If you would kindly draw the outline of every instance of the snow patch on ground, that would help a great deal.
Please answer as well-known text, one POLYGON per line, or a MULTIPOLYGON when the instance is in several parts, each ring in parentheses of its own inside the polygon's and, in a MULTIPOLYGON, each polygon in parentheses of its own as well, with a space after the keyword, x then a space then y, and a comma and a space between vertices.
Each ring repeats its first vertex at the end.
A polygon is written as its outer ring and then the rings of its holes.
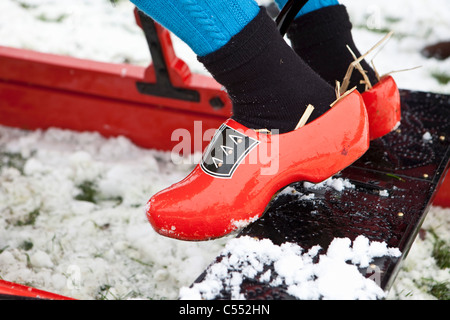
POLYGON ((373 258, 386 256, 398 257, 402 254, 397 248, 388 248, 385 243, 371 242, 366 238, 360 235, 353 243, 347 238, 337 238, 330 245, 326 254, 320 254, 321 248, 317 246, 306 251, 296 244, 286 243, 279 246, 266 239, 260 240, 245 236, 231 240, 226 246, 222 253, 220 262, 212 265, 208 270, 205 279, 189 288, 185 287, 180 290, 180 299, 214 299, 220 297, 220 292, 224 289, 230 290, 232 299, 245 299, 239 289, 244 279, 252 279, 257 280, 269 286, 286 286, 289 294, 299 299, 305 300, 328 299, 379 299, 385 297, 385 293, 381 289, 372 279, 364 277, 357 268, 368 268, 373 258))
POLYGON ((227 238, 201 243, 188 243, 162 237, 152 230, 145 216, 145 205, 151 195, 181 179, 191 170, 192 166, 172 164, 170 160, 170 154, 139 148, 123 137, 106 139, 95 133, 79 133, 57 129, 50 129, 46 131, 24 131, 0 126, 0 158, 3 162, 14 156, 23 158, 22 166, 12 167, 0 165, 0 278, 26 284, 45 290, 80 299, 176 299, 179 287, 192 283, 223 247, 227 238), (92 194, 92 199, 81 199, 82 185, 87 185, 92 194), (34 213, 34 220, 29 218, 34 213))

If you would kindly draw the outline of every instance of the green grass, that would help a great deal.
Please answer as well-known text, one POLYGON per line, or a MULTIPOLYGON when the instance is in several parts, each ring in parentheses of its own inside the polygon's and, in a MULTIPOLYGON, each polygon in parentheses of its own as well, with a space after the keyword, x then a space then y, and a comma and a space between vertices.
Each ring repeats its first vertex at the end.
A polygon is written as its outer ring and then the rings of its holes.
POLYGON ((32 249, 34 245, 33 242, 26 240, 24 241, 20 244, 19 248, 24 250, 27 251, 31 250, 32 249))
POLYGON ((139 296, 138 292, 132 291, 122 295, 118 295, 114 294, 111 290, 113 288, 112 286, 108 284, 103 284, 105 285, 100 286, 98 290, 97 294, 95 298, 97 300, 123 300, 135 298, 139 296))
POLYGON ((433 229, 428 230, 428 232, 432 235, 434 242, 432 254, 432 256, 435 260, 437 265, 440 269, 445 269, 450 268, 450 247, 445 241, 441 239, 433 229))
POLYGON ((85 181, 80 184, 76 187, 80 190, 80 193, 74 198, 77 200, 90 202, 95 203, 97 203, 98 193, 95 183, 92 181, 85 181))
POLYGON ((425 288, 426 292, 433 296, 439 300, 450 300, 450 284, 448 281, 444 282, 437 282, 436 280, 427 278, 423 278, 420 283, 418 283, 419 286, 425 288))
POLYGON ((5 250, 9 248, 8 244, 7 246, 0 248, 0 254, 4 252, 5 250))
POLYGON ((4 151, 0 151, 0 171, 3 167, 8 168, 13 168, 17 169, 22 175, 24 172, 24 167, 28 159, 24 158, 21 153, 17 153, 4 151))
POLYGON ((17 1, 15 1, 21 8, 26 9, 33 9, 37 7, 37 5, 33 5, 20 1, 15 0, 17 1))
POLYGON ((450 300, 450 291, 449 282, 437 283, 439 282, 432 281, 431 284, 432 282, 429 293, 434 296, 440 300, 450 300))
POLYGON ((31 226, 35 225, 36 220, 37 218, 40 214, 40 209, 38 208, 28 213, 28 215, 22 220, 20 220, 16 222, 16 226, 27 226, 31 225, 31 226))
POLYGON ((51 18, 47 16, 44 14, 39 14, 41 15, 37 16, 37 19, 44 22, 56 23, 60 23, 64 21, 69 16, 66 14, 62 14, 54 18, 51 18))
POLYGON ((93 181, 85 181, 80 184, 76 187, 81 191, 75 197, 75 199, 81 201, 85 201, 97 204, 101 201, 111 201, 115 203, 115 205, 119 205, 123 202, 123 198, 119 196, 115 197, 109 197, 101 194, 96 183, 93 181))
POLYGON ((109 0, 111 4, 116 5, 118 3, 124 1, 122 0, 109 0))
MULTIPOLYGON (((430 229, 426 231, 432 236, 433 240, 433 247, 431 255, 435 260, 437 265, 441 270, 445 270, 450 268, 450 245, 440 238, 434 229, 430 229)), ((433 279, 423 278, 421 284, 421 285, 425 287, 428 293, 440 300, 450 300, 450 285, 449 281, 439 282, 433 279)))
POLYGON ((437 80, 439 84, 446 85, 450 82, 450 75, 443 72, 437 71, 431 73, 431 76, 437 80))

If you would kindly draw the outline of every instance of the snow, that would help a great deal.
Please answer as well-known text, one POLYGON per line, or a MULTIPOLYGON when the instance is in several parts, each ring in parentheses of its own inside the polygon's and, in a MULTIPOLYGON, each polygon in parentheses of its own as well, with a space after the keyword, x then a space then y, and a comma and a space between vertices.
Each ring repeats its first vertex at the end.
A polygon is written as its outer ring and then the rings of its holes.
POLYGON ((448 41, 450 25, 448 14, 450 10, 450 3, 445 0, 394 1, 382 0, 371 1, 369 5, 366 1, 344 0, 339 1, 347 6, 352 22, 355 27, 353 32, 356 44, 361 52, 367 51, 389 31, 394 31, 394 37, 384 45, 377 55, 378 49, 368 57, 369 62, 374 58, 375 65, 380 74, 386 74, 392 71, 420 67, 419 69, 405 72, 394 73, 393 75, 399 87, 413 90, 450 93, 450 83, 444 84, 438 82, 431 74, 436 73, 443 73, 448 75, 450 71, 450 60, 441 61, 434 59, 424 59, 420 52, 426 46, 441 41, 448 41))
POLYGON ((232 226, 233 226, 238 229, 242 229, 254 222, 259 218, 259 215, 254 215, 256 216, 247 219, 241 220, 235 220, 233 218, 231 222, 232 226))
POLYGON ((430 133, 428 132, 426 132, 423 136, 423 140, 428 141, 432 140, 432 137, 430 133))
POLYGON ((176 299, 178 288, 193 281, 214 258, 226 242, 226 238, 204 243, 194 243, 180 242, 159 236, 152 229, 146 220, 144 210, 146 202, 151 195, 184 177, 191 166, 175 165, 170 162, 170 154, 138 148, 125 138, 106 139, 95 133, 78 133, 57 129, 28 132, 0 126, 0 152, 18 153, 28 157, 23 167, 23 174, 16 168, 1 168, 0 175, 0 275, 3 279, 27 284, 81 299, 108 298, 176 299), (75 199, 80 192, 79 185, 86 181, 92 181, 97 194, 95 203, 75 199), (20 225, 19 221, 26 221, 29 213, 36 210, 40 212, 34 224, 20 225), (24 249, 24 243, 32 243, 32 249, 24 249))
POLYGON ((330 178, 322 182, 317 184, 313 184, 308 182, 304 182, 304 187, 308 189, 314 190, 321 189, 329 187, 332 188, 337 191, 341 192, 346 189, 352 189, 356 187, 348 181, 350 180, 346 179, 338 178, 330 177, 330 178))
MULTIPOLYGON (((246 253, 254 257, 252 265, 247 265, 243 275, 251 277, 257 274, 261 281, 282 281, 290 286, 290 293, 299 297, 355 298, 348 289, 335 294, 339 280, 345 289, 366 288, 357 298, 372 298, 384 295, 374 284, 358 277, 348 260, 370 269, 370 259, 379 254, 399 254, 380 243, 369 243, 363 236, 352 243, 347 239, 336 239, 325 256, 317 247, 306 252, 294 245, 275 246, 271 243, 252 239, 226 237, 213 241, 189 243, 161 237, 152 230, 145 218, 145 205, 151 195, 184 177, 192 169, 193 161, 175 161, 170 154, 139 148, 123 137, 106 139, 94 132, 76 133, 65 130, 29 131, 0 127, 0 278, 29 285, 80 299, 175 299, 179 297, 197 299, 208 293, 211 297, 217 294, 224 282, 213 278, 192 290, 187 288, 220 252, 230 252, 229 265, 239 266, 238 257, 246 253), (77 199, 85 183, 95 191, 93 202, 77 199), (274 261, 276 274, 263 268, 274 261), (310 261, 320 254, 320 265, 313 266, 310 261), (302 271, 294 267, 304 264, 302 271), (11 167, 8 161, 18 163, 11 167), (242 247, 239 241, 246 241, 242 247)), ((68 0, 1 0, 0 5, 0 45, 34 50, 112 63, 126 63, 147 66, 151 59, 141 31, 135 24, 131 3, 123 0, 113 7, 108 1, 68 0)), ((450 60, 424 59, 419 52, 424 46, 448 39, 450 24, 448 13, 450 8, 447 0, 390 1, 386 0, 362 1, 341 0, 347 7, 355 27, 353 33, 361 53, 369 49, 384 36, 386 29, 395 31, 394 36, 375 57, 375 65, 381 74, 396 70, 422 66, 416 70, 392 74, 401 88, 450 94, 450 83, 440 83, 433 74, 450 74, 450 60)), ((432 279, 438 282, 449 282, 449 270, 439 268, 432 254, 434 238, 429 233, 417 238, 387 299, 435 299, 427 289, 423 279, 432 279)), ((450 209, 432 207, 422 228, 434 231, 446 244, 450 243, 450 209)), ((189 64, 193 72, 206 73, 190 49, 174 36, 175 51, 189 64)), ((243 280, 237 272, 231 278, 224 267, 220 265, 212 271, 220 279, 227 279, 229 285, 235 287, 243 280)), ((338 191, 353 187, 348 181, 333 178, 316 187, 331 187, 338 191)), ((233 297, 240 298, 240 293, 234 290, 233 297)), ((305 199, 311 195, 297 194, 305 199)), ((431 138, 424 132, 424 140, 431 138)))
POLYGON ((450 222, 450 209, 446 209, 438 207, 433 207, 422 225, 422 230, 428 230, 426 235, 417 237, 406 259, 403 263, 403 267, 390 292, 387 298, 390 299, 413 300, 435 300, 436 298, 429 293, 427 283, 431 280, 440 283, 449 283, 450 273, 448 268, 443 269, 438 266, 434 257, 430 254, 433 250, 435 243, 432 236, 429 234, 431 230, 438 234, 441 240, 445 242, 448 246, 450 242, 450 234, 449 230, 450 222))
POLYGON ((231 240, 226 246, 222 253, 220 262, 211 266, 202 282, 194 284, 191 288, 184 287, 180 291, 180 299, 210 299, 219 298, 221 290, 228 289, 231 293, 231 299, 237 300, 246 298, 240 293, 240 286, 244 279, 250 279, 258 280, 268 286, 286 286, 288 293, 299 299, 305 300, 330 299, 343 299, 360 300, 385 298, 385 294, 373 280, 362 275, 358 268, 368 268, 373 258, 387 256, 398 257, 402 254, 398 249, 388 248, 384 243, 374 242, 370 243, 367 238, 360 236, 353 243, 347 238, 337 238, 330 245, 326 254, 319 254, 321 248, 317 246, 306 252, 296 244, 286 243, 279 246, 266 239, 260 240, 249 237, 242 237, 231 240), (318 263, 313 263, 316 258, 320 259, 318 263), (273 274, 271 269, 265 270, 273 265, 273 274), (346 263, 351 260, 352 264, 346 263))

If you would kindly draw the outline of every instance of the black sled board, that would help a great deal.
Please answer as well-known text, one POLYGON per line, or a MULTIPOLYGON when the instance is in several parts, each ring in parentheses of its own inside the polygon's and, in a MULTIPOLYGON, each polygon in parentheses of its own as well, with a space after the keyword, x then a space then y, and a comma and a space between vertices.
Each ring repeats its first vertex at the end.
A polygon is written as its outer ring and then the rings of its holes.
MULTIPOLYGON (((385 291, 389 291, 401 266, 401 262, 407 255, 432 204, 433 199, 448 170, 450 154, 450 96, 430 93, 401 90, 402 110, 402 121, 398 129, 383 137, 372 142, 369 151, 359 160, 336 176, 350 181, 356 187, 340 191, 330 188, 315 190, 306 190, 304 183, 297 183, 290 186, 302 194, 314 194, 314 201, 301 200, 295 195, 284 194, 277 197, 262 217, 239 233, 238 237, 248 236, 260 239, 270 239, 276 246, 288 242, 297 244, 306 250, 319 244, 325 251, 334 238, 349 238, 353 241, 356 237, 363 235, 371 241, 385 242, 390 247, 398 248, 403 254, 398 258, 386 257, 375 259, 372 264, 379 272, 378 285, 385 291), (387 192, 388 196, 381 194, 387 192)), ((295 298, 288 294, 285 286, 270 286, 253 278, 249 279, 244 278, 240 287, 240 292, 246 300, 290 300, 295 298)), ((220 255, 199 277, 193 285, 203 281, 208 270, 222 259, 220 255)), ((225 287, 215 299, 231 299, 231 294, 225 287)), ((368 268, 358 270, 369 279, 372 272, 368 268)))

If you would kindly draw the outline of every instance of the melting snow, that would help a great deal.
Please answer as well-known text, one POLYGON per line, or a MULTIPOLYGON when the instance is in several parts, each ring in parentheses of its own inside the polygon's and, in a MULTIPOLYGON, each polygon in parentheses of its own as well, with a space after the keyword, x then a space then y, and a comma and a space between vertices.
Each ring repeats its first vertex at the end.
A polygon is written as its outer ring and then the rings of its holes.
POLYGON ((330 245, 326 254, 320 254, 321 248, 317 246, 306 251, 296 244, 286 243, 279 246, 266 239, 260 240, 249 237, 243 237, 231 240, 223 251, 221 261, 211 266, 208 270, 205 279, 189 288, 185 287, 180 290, 180 299, 212 299, 220 297, 220 292, 224 289, 230 290, 232 299, 245 299, 240 290, 243 279, 254 279, 271 286, 286 286, 289 294, 299 299, 379 299, 385 297, 385 294, 375 281, 362 275, 358 268, 368 268, 374 258, 386 256, 398 257, 402 254, 397 248, 388 248, 385 243, 371 242, 366 238, 360 235, 353 243, 347 238, 337 238, 330 245), (267 267, 273 266, 273 271, 267 267), (317 257, 319 262, 314 263, 317 257))

